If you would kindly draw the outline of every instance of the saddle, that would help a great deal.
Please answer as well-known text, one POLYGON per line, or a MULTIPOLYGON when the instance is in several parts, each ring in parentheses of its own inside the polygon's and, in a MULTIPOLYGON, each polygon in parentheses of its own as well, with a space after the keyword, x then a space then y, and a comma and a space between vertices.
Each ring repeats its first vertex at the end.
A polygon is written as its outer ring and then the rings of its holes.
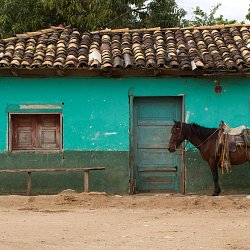
POLYGON ((250 147, 250 130, 247 129, 245 125, 240 126, 236 128, 233 128, 229 126, 222 121, 220 126, 219 131, 217 142, 217 153, 220 157, 219 161, 219 165, 221 168, 223 173, 226 168, 227 172, 231 172, 231 165, 229 153, 231 152, 235 152, 240 148, 245 148, 247 154, 247 147, 250 147))
POLYGON ((229 151, 232 152, 236 152, 238 146, 239 147, 245 147, 246 145, 245 140, 243 134, 237 135, 232 135, 228 134, 228 143, 229 151))
POLYGON ((245 143, 247 147, 250 147, 250 130, 249 129, 245 129, 244 131, 243 129, 243 136, 245 143))
POLYGON ((230 126, 223 122, 222 121, 221 128, 224 135, 227 135, 227 138, 228 148, 230 152, 236 152, 238 146, 239 147, 243 147, 250 146, 250 132, 245 125, 242 125, 235 128, 230 127, 230 126))
POLYGON ((244 125, 239 126, 235 128, 230 127, 230 126, 223 122, 222 127, 225 133, 226 133, 233 136, 241 135, 245 129, 246 129, 248 128, 244 125))

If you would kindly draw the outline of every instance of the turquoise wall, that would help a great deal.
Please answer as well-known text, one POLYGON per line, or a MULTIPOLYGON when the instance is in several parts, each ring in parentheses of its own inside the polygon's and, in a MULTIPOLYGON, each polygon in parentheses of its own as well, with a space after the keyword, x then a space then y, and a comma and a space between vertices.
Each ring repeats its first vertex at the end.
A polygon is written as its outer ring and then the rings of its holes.
POLYGON ((63 128, 64 134, 64 150, 94 150, 99 151, 128 150, 128 117, 129 113, 128 108, 128 98, 127 87, 117 81, 111 81, 107 79, 98 79, 82 78, 74 79, 66 78, 54 79, 50 78, 46 79, 38 79, 2 78, 0 81, 1 94, 0 92, 0 138, 4 138, 0 142, 0 151, 5 151, 7 147, 6 142, 7 114, 5 110, 8 104, 60 104, 64 103, 63 108, 64 124, 63 128))
POLYGON ((216 94, 213 87, 215 86, 214 79, 203 79, 187 80, 186 105, 186 117, 190 115, 189 122, 196 122, 202 125, 209 127, 217 127, 222 119, 228 124, 232 126, 238 126, 242 124, 250 125, 250 98, 249 100, 250 92, 250 78, 238 78, 228 77, 219 79, 223 90, 221 94, 216 94))
MULTIPOLYGON (((250 126, 249 113, 250 78, 236 77, 210 78, 124 78, 120 79, 108 78, 42 78, 38 79, 32 78, 7 78, 0 78, 0 151, 1 157, 0 168, 9 168, 40 167, 36 162, 45 163, 40 160, 44 157, 42 153, 30 153, 30 157, 23 157, 7 154, 8 116, 6 109, 8 105, 21 104, 53 104, 62 105, 63 113, 63 143, 64 153, 71 162, 64 161, 66 156, 60 156, 58 165, 64 167, 73 167, 75 156, 76 166, 86 166, 92 164, 93 159, 99 158, 98 164, 104 164, 109 174, 97 175, 104 180, 95 180, 97 184, 91 184, 92 190, 116 192, 128 192, 129 170, 129 121, 130 117, 129 104, 129 93, 135 96, 184 96, 185 118, 187 122, 194 122, 209 127, 217 127, 222 119, 231 126, 237 126, 243 124, 250 126), (214 92, 215 80, 220 81, 223 88, 221 95, 214 92), (83 163, 78 155, 84 151, 83 163), (120 181, 115 180, 118 175, 120 181), (90 154, 95 156, 90 158, 90 154)), ((192 164, 187 162, 186 166, 187 184, 186 182, 187 191, 194 192, 206 192, 211 189, 206 186, 200 190, 199 182, 188 177, 195 175, 193 164, 206 165, 200 158, 196 161, 191 160, 192 164)), ((243 166, 242 176, 250 176, 249 168, 243 166)), ((46 161, 46 167, 53 166, 53 161, 46 161)), ((8 192, 6 184, 2 184, 1 190, 8 192)), ((210 176, 206 173, 205 178, 210 180, 210 176)), ((82 190, 78 183, 76 189, 82 190)), ((245 185, 240 191, 246 191, 245 185)), ((11 192, 18 192, 18 187, 11 192)), ((52 189, 47 188, 46 192, 52 189)))

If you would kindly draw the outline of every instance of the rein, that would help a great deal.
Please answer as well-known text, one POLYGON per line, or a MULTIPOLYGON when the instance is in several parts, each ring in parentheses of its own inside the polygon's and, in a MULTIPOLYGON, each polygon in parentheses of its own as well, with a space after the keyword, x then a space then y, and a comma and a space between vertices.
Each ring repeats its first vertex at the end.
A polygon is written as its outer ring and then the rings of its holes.
MULTIPOLYGON (((198 145, 196 147, 195 145, 187 150, 184 149, 183 151, 185 152, 189 152, 188 151, 193 149, 198 148, 201 146, 211 138, 214 134, 220 130, 220 128, 217 129, 210 135, 202 142, 198 145)), ((190 137, 191 136, 187 137, 187 144, 186 144, 184 148, 187 148, 185 147, 189 144, 188 143, 190 143, 190 137)), ((181 128, 182 130, 182 125, 181 128)))

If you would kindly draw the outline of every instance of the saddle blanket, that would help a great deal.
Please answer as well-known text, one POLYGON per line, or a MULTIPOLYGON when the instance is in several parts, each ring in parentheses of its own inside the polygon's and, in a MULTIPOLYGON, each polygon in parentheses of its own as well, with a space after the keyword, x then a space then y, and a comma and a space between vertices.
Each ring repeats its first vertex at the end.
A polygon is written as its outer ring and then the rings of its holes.
POLYGON ((238 135, 242 134, 245 129, 246 129, 248 128, 244 125, 238 126, 240 127, 233 128, 228 125, 225 123, 224 122, 223 127, 225 132, 230 135, 238 135))

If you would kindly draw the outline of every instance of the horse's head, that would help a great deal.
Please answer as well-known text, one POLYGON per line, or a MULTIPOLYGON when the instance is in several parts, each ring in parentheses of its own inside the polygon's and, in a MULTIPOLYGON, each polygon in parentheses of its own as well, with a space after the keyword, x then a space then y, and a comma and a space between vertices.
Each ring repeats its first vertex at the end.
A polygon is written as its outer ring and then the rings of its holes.
POLYGON ((185 139, 185 135, 183 133, 183 127, 181 122, 174 121, 174 124, 171 131, 171 137, 170 137, 168 149, 171 153, 176 151, 176 150, 185 139))

